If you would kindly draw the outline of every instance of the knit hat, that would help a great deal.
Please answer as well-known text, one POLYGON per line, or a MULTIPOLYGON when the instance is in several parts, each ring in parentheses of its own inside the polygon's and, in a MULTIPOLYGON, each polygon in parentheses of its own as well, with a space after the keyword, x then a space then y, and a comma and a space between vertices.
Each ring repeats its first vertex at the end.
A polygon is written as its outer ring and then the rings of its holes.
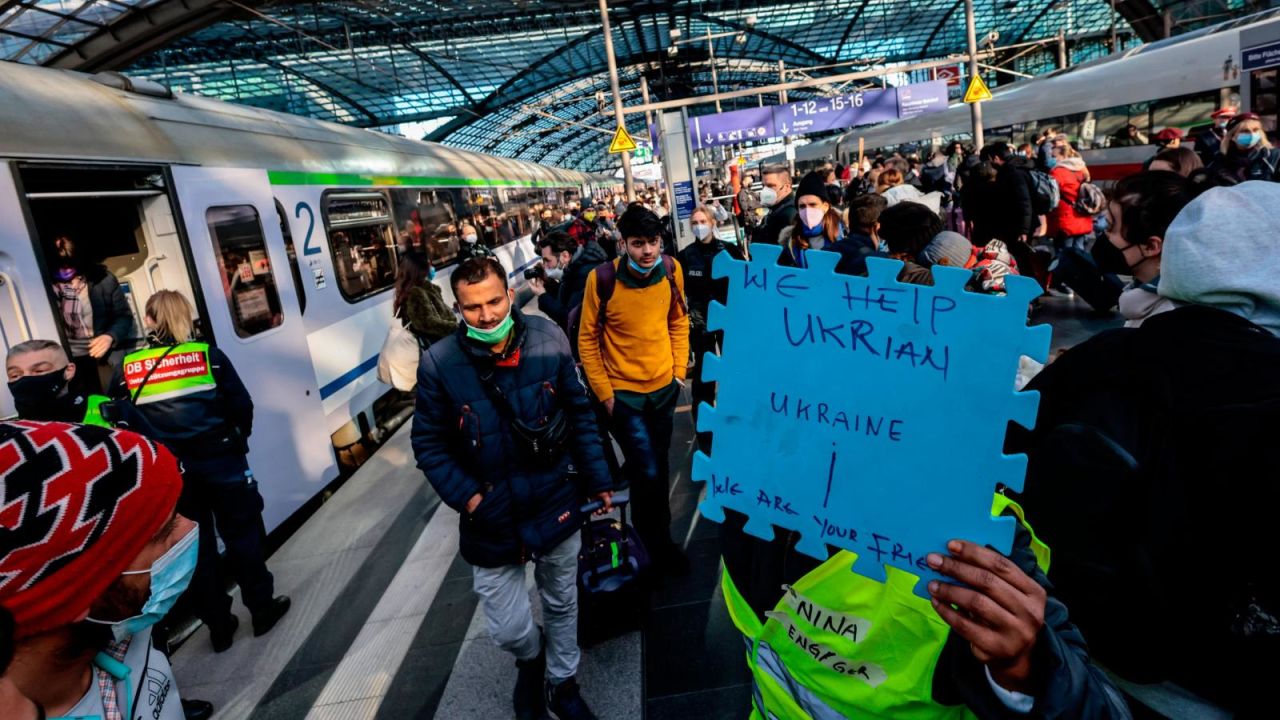
POLYGON ((130 564, 171 517, 183 485, 176 460, 168 451, 135 433, 91 426, 25 421, 0 422, 0 603, 14 615, 19 639, 77 622, 130 564))
POLYGON ((970 266, 973 259, 973 247, 971 243, 965 236, 953 231, 944 231, 937 234, 929 244, 918 255, 917 260, 926 266, 930 266, 940 263, 945 257, 950 267, 965 268, 970 266))
POLYGON ((826 184, 823 174, 816 171, 814 171, 805 175, 796 190, 796 198, 807 195, 818 197, 825 202, 827 198, 826 184))
POLYGON ((1248 181, 1232 187, 1211 188, 1185 206, 1170 225, 1165 234, 1161 258, 1159 295, 1173 300, 1215 307, 1243 317, 1280 336, 1280 277, 1275 270, 1280 253, 1273 240, 1280 231, 1280 220, 1274 211, 1280 204, 1280 184, 1263 181, 1248 181))

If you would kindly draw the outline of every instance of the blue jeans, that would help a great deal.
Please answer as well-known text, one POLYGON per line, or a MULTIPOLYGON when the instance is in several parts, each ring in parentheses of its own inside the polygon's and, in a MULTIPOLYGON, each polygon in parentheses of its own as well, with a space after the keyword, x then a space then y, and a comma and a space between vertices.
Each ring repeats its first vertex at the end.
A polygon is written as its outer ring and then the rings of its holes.
POLYGON ((1062 249, 1074 249, 1083 252, 1087 252, 1087 245, 1089 240, 1093 237, 1092 233, 1065 237, 1062 241, 1062 249))
POLYGON ((624 470, 629 481, 635 529, 652 556, 659 557, 671 547, 669 493, 670 464, 669 456, 673 426, 674 410, 679 394, 675 392, 668 401, 661 405, 646 403, 644 410, 638 410, 616 398, 611 418, 612 432, 622 450, 625 460, 624 470))

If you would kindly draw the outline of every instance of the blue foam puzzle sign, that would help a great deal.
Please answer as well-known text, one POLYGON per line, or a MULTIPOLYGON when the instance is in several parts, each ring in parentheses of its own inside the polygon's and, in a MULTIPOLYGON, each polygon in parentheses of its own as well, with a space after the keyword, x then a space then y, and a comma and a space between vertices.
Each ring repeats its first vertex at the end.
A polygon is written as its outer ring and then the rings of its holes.
MULTIPOLYGON (((882 582, 891 566, 927 580, 937 577, 924 563, 927 552, 944 551, 947 540, 961 538, 1010 552, 1016 520, 991 515, 992 497, 998 483, 1020 491, 1025 473, 1026 458, 1002 453, 1008 420, 1031 428, 1037 414, 1038 394, 1013 391, 1020 355, 1046 361, 1051 329, 1026 326, 1027 305, 1041 290, 1031 278, 1010 277, 1005 297, 967 292, 968 270, 934 266, 934 287, 898 283, 899 261, 869 258, 867 278, 835 274, 836 253, 809 252, 807 269, 779 267, 777 246, 756 245, 749 263, 718 254, 712 276, 728 279, 727 305, 711 304, 707 327, 724 331, 721 355, 704 357, 704 379, 718 382, 717 404, 700 408, 698 430, 712 433, 711 455, 696 454, 692 478, 709 483, 700 512, 713 521, 723 521, 725 507, 747 515, 746 532, 770 540, 775 526, 800 533, 799 551, 826 560, 829 544, 858 554, 853 571, 882 582)), ((925 597, 925 582, 917 582, 914 592, 925 597)))

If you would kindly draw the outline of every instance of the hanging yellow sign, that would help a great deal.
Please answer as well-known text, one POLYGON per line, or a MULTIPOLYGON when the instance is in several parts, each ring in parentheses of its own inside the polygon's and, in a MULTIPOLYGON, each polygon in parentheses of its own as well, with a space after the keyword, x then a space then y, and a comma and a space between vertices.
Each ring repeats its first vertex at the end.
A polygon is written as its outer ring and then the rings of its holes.
POLYGON ((616 131, 608 150, 609 153, 633 152, 637 149, 637 145, 624 126, 619 125, 616 131))
POLYGON ((963 98, 963 102, 968 103, 973 103, 992 99, 992 93, 979 74, 975 74, 970 83, 963 98))

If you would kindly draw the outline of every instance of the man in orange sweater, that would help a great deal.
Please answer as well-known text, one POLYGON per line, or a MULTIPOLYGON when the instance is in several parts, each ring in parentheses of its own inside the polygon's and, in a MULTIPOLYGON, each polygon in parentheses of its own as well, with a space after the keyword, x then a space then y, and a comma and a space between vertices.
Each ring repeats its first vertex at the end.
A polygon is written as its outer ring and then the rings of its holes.
POLYGON ((601 265, 589 275, 584 295, 579 330, 580 357, 592 391, 610 416, 612 433, 623 450, 635 514, 635 525, 658 570, 676 573, 687 571, 689 561, 670 537, 669 478, 669 454, 675 406, 686 376, 689 356, 689 321, 683 295, 683 276, 677 260, 662 254, 662 219, 639 204, 632 205, 617 222, 626 251, 610 265, 601 265))

